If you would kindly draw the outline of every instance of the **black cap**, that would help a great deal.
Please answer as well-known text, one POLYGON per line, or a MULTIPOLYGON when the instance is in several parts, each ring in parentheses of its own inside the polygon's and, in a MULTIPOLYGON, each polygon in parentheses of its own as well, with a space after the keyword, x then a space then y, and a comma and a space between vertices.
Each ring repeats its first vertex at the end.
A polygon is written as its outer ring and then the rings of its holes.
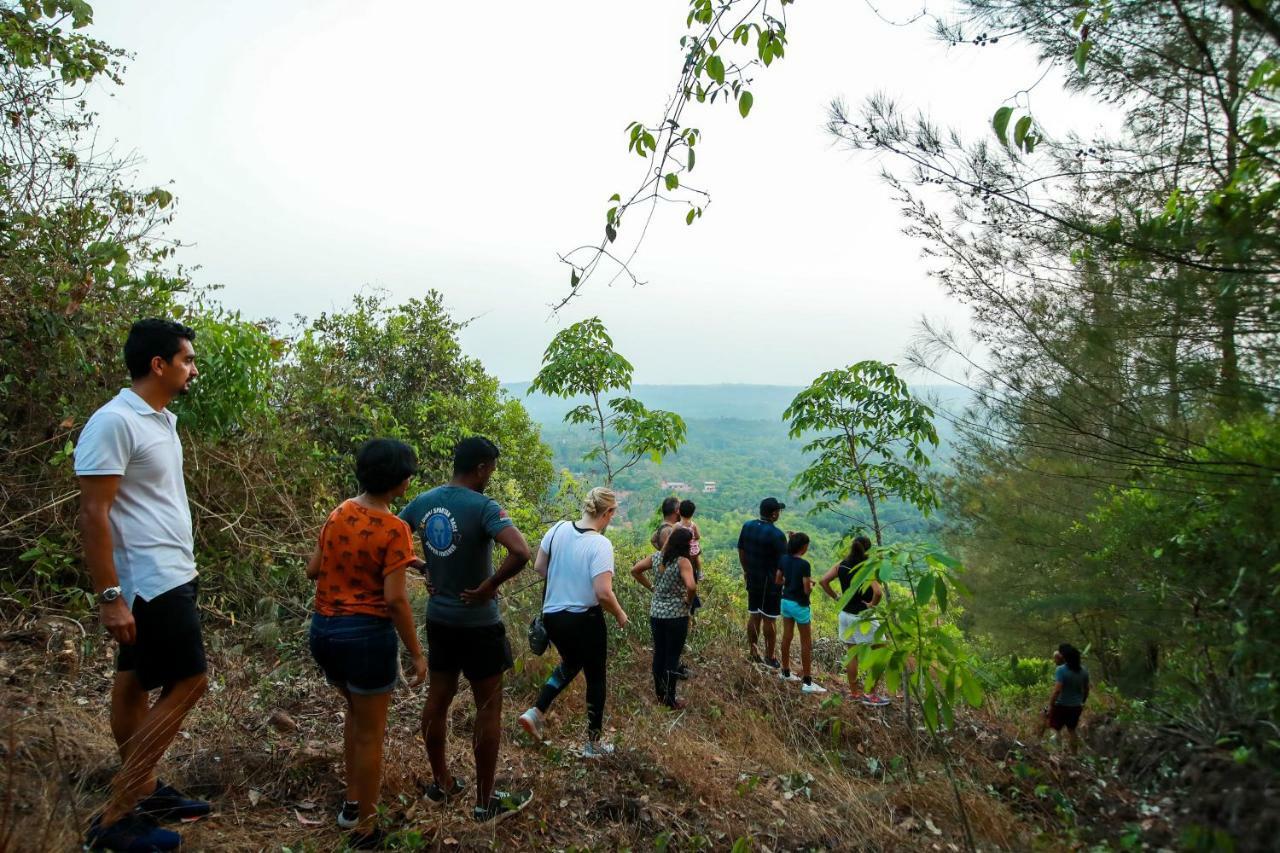
POLYGON ((768 515, 775 511, 779 511, 785 509, 785 505, 773 497, 767 497, 760 503, 760 512, 761 516, 768 515))

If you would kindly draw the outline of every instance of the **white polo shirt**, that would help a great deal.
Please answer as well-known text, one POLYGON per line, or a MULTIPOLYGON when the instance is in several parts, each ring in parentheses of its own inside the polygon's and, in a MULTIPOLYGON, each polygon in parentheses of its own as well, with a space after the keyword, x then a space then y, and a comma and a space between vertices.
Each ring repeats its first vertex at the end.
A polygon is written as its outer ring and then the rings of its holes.
POLYGON ((131 609, 135 595, 148 601, 197 577, 194 556, 192 522, 184 479, 182 446, 176 430, 176 416, 167 409, 158 412, 132 390, 127 387, 90 417, 75 449, 75 471, 79 476, 118 475, 122 477, 115 499, 109 511, 115 565, 124 600, 131 609))

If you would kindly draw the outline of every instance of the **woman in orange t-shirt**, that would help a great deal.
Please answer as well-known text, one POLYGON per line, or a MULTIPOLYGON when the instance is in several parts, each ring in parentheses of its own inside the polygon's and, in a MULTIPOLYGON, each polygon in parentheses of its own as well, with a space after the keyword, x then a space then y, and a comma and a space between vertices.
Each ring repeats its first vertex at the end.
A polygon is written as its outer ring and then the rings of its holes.
POLYGON ((310 651, 329 682, 339 690, 347 705, 344 727, 347 793, 337 820, 340 827, 353 830, 349 845, 356 849, 378 849, 385 838, 374 824, 381 779, 383 745, 390 696, 398 677, 397 633, 413 657, 414 687, 426 679, 427 665, 415 629, 406 588, 406 568, 418 564, 408 526, 390 511, 390 502, 404 494, 417 463, 411 448, 401 442, 378 438, 365 443, 356 454, 356 475, 363 492, 344 502, 329 515, 307 568, 307 576, 317 584, 310 630, 310 651))

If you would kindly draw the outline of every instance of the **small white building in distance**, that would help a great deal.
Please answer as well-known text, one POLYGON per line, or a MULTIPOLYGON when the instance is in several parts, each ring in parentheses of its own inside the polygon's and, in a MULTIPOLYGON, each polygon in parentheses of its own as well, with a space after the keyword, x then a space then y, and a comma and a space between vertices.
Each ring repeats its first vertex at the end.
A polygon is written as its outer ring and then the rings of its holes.
POLYGON ((705 481, 703 487, 702 491, 705 493, 715 493, 717 490, 717 485, 716 481, 705 481))
POLYGON ((662 488, 677 492, 682 491, 686 492, 691 490, 690 486, 687 483, 679 481, 663 481, 661 485, 662 488))

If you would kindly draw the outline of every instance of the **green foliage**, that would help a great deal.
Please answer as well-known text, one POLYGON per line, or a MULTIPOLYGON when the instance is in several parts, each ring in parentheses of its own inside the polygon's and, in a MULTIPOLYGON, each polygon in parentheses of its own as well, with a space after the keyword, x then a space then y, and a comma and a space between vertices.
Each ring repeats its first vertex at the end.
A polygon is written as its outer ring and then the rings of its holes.
POLYGON ((190 429, 213 439, 254 428, 272 429, 273 410, 270 404, 276 362, 284 354, 285 342, 273 337, 267 325, 244 321, 237 312, 229 312, 215 305, 206 309, 198 308, 186 318, 197 334, 197 362, 200 373, 189 394, 175 402, 174 408, 190 429))
POLYGON ((685 440, 686 426, 678 414, 661 410, 650 410, 636 398, 629 396, 606 397, 610 392, 631 389, 632 365, 613 349, 613 342, 599 318, 593 317, 567 327, 555 336, 544 353, 541 368, 527 391, 563 398, 586 396, 590 401, 574 407, 563 416, 566 422, 577 425, 590 425, 596 438, 591 449, 583 457, 584 461, 603 464, 606 482, 612 484, 617 475, 633 467, 645 457, 659 463, 666 454, 675 452, 685 440))
POLYGON ((904 685, 921 707, 926 725, 933 732, 954 726, 954 709, 962 701, 976 708, 982 704, 985 692, 977 671, 977 660, 973 651, 965 644, 957 628, 947 619, 953 592, 968 592, 958 579, 963 567, 953 558, 916 543, 899 543, 873 548, 840 601, 841 607, 874 578, 887 587, 896 580, 879 605, 864 612, 867 627, 873 619, 879 622, 876 645, 851 646, 845 660, 855 657, 868 688, 882 677, 891 693, 904 685))
POLYGON ((782 417, 790 422, 790 433, 794 438, 819 432, 804 448, 817 456, 794 480, 803 497, 821 496, 815 508, 825 510, 856 495, 867 502, 877 545, 884 541, 876 505, 892 496, 928 512, 937 506, 937 497, 918 471, 930 463, 925 448, 939 444, 930 408, 914 399, 891 365, 875 361, 862 361, 843 369, 825 372, 796 396, 782 417))
MULTIPOLYGON (((634 205, 674 199, 686 205, 685 222, 689 225, 702 216, 709 195, 704 191, 687 187, 682 173, 693 171, 696 162, 695 147, 701 137, 701 129, 691 125, 684 112, 694 105, 735 103, 740 117, 747 118, 754 104, 750 72, 786 57, 787 39, 786 7, 794 0, 781 0, 775 4, 690 0, 685 24, 690 33, 680 38, 680 66, 673 94, 661 119, 650 125, 635 120, 626 125, 627 151, 648 162, 644 179, 627 198, 615 192, 606 211, 603 239, 594 244, 583 245, 561 256, 561 261, 570 267, 569 290, 559 305, 567 304, 604 261, 613 262, 636 281, 626 262, 610 250, 617 239, 627 212, 634 205)), ((644 237, 643 229, 636 237, 637 245, 644 237)))

